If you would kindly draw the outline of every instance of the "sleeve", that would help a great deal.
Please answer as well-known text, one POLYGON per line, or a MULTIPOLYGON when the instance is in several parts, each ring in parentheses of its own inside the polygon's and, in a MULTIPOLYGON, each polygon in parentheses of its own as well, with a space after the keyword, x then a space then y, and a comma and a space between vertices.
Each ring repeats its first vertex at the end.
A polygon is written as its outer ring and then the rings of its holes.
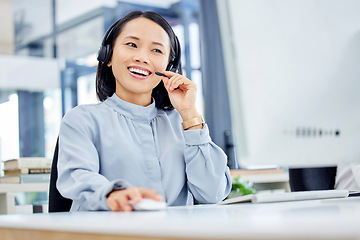
POLYGON ((186 171, 189 189, 197 201, 204 203, 218 203, 228 196, 231 190, 232 183, 229 169, 227 165, 227 157, 220 147, 213 143, 210 137, 207 125, 205 124, 203 129, 184 131, 185 145, 185 155, 186 171))
POLYGON ((78 107, 67 114, 64 118, 60 126, 59 143, 58 170, 58 174, 57 187, 60 193, 65 197, 73 200, 72 211, 75 205, 76 210, 109 210, 106 200, 108 194, 115 189, 122 189, 126 188, 130 185, 123 180, 109 181, 99 173, 100 166, 99 161, 99 155, 95 146, 96 136, 94 128, 91 122, 91 118, 87 112, 78 107))

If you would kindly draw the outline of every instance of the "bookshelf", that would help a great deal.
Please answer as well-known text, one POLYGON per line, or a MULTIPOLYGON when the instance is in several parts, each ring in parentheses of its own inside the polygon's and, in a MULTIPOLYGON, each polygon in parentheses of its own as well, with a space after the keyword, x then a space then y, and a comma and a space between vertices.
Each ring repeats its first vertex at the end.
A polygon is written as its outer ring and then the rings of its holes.
POLYGON ((15 204, 15 193, 18 192, 47 192, 49 189, 49 183, 22 183, 20 184, 0 184, 0 214, 14 214, 16 213, 15 204))

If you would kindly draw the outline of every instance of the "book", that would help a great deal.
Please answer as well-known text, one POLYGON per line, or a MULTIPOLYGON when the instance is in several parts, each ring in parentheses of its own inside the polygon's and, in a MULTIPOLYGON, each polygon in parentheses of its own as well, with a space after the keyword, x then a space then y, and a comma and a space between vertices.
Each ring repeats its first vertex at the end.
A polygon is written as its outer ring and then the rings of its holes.
POLYGON ((49 168, 51 167, 52 159, 41 157, 21 157, 21 158, 6 160, 4 162, 4 170, 16 169, 27 168, 49 168))
POLYGON ((244 202, 259 203, 283 202, 288 201, 311 200, 320 199, 341 198, 345 198, 349 196, 349 190, 314 190, 312 191, 308 191, 286 192, 262 193, 263 194, 250 194, 233 198, 227 199, 219 203, 221 205, 229 204, 244 203, 244 202))
POLYGON ((50 182, 50 174, 23 174, 19 175, 10 175, 1 177, 1 184, 12 183, 46 183, 50 182))
POLYGON ((46 167, 44 168, 24 168, 14 169, 4 170, 4 174, 5 176, 10 175, 30 174, 40 174, 49 173, 51 172, 51 168, 50 167, 46 167))

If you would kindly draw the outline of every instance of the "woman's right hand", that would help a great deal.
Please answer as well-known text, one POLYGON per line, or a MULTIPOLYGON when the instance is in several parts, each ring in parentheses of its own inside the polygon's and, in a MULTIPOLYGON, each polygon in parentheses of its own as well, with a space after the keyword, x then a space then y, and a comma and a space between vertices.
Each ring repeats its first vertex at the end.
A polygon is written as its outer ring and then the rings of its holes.
POLYGON ((153 199, 157 201, 161 201, 162 200, 162 196, 153 190, 140 187, 128 187, 130 188, 120 190, 116 190, 110 193, 107 199, 107 204, 109 208, 113 211, 132 211, 133 209, 130 203, 129 202, 131 199, 134 203, 138 203, 140 202, 142 198, 148 198, 153 199))

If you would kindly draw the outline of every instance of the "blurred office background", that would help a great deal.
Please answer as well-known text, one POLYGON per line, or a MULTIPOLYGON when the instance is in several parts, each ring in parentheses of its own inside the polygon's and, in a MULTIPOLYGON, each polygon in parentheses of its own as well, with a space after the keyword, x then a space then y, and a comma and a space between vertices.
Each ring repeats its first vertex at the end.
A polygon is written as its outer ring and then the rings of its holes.
POLYGON ((131 0, 127 1, 105 0, 0 0, 0 13, 3 18, 0 25, 0 161, 12 158, 33 156, 52 157, 62 116, 77 105, 97 102, 95 90, 96 55, 104 34, 112 23, 132 10, 152 10, 166 18, 173 27, 180 40, 182 48, 182 62, 184 74, 198 85, 197 107, 210 127, 213 140, 229 155, 229 167, 236 168, 231 133, 231 124, 226 81, 224 71, 216 4, 216 0, 131 0))

